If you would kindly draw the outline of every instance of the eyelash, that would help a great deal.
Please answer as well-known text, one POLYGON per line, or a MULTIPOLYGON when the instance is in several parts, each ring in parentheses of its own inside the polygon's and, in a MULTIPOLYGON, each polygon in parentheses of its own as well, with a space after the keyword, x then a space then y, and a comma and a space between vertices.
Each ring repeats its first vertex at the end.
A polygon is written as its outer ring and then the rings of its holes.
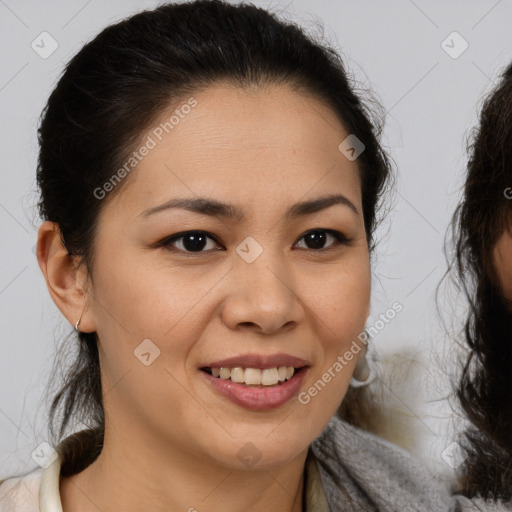
MULTIPOLYGON (((330 229, 315 228, 308 231, 299 238, 299 241, 312 232, 322 232, 333 236, 336 242, 326 248, 316 249, 303 248, 301 249, 315 253, 320 253, 335 249, 341 245, 350 245, 352 240, 348 238, 342 233, 338 231, 330 229)), ((163 247, 171 250, 172 244, 174 242, 181 239, 190 234, 200 234, 205 235, 219 245, 221 245, 216 239, 216 238, 208 232, 199 230, 192 230, 173 235, 164 239, 156 245, 159 247, 163 247)), ((195 252, 176 248, 174 247, 177 251, 185 254, 194 256, 215 251, 216 250, 199 251, 195 252)))

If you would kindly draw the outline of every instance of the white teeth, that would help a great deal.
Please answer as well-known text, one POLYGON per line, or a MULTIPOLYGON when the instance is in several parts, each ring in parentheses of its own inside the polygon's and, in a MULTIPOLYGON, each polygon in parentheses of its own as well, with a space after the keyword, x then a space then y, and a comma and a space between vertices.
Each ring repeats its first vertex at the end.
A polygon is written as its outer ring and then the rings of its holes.
POLYGON ((236 368, 231 369, 231 379, 233 382, 240 383, 244 382, 245 378, 244 371, 244 369, 239 367, 234 367, 236 368))
POLYGON ((226 380, 230 378, 231 374, 230 370, 227 368, 220 368, 219 373, 220 378, 226 380))
MULTIPOLYGON (((268 369, 264 369, 262 372, 262 384, 265 385, 274 385, 278 383, 279 381, 278 369, 276 368, 272 368, 268 369)), ((292 375, 293 373, 293 367, 292 369, 292 375)))
POLYGON ((258 385, 262 384, 262 372, 260 369, 252 368, 248 368, 246 369, 245 370, 245 383, 249 385, 258 385))
POLYGON ((265 369, 251 368, 245 368, 237 367, 229 369, 224 367, 218 368, 211 368, 212 375, 215 377, 219 377, 224 380, 231 379, 231 381, 238 383, 243 383, 247 385, 256 385, 272 386, 290 379, 295 373, 294 367, 288 367, 283 366, 265 369))

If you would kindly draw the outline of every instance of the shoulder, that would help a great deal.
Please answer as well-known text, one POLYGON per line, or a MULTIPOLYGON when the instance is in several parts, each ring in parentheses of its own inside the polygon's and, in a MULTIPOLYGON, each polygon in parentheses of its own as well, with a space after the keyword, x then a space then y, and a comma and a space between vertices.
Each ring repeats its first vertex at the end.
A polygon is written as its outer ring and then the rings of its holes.
POLYGON ((391 511, 401 510, 416 511, 450 511, 451 499, 448 486, 435 476, 418 460, 405 450, 373 434, 350 425, 335 415, 323 431, 312 444, 311 449, 317 461, 325 489, 332 506, 345 507, 352 504, 353 510, 368 510, 391 511))
POLYGON ((74 433, 61 441, 55 449, 58 458, 44 468, 38 468, 22 475, 0 480, 0 512, 34 512, 45 511, 62 512, 62 507, 59 488, 62 469, 65 469, 62 474, 69 475, 81 471, 96 457, 101 450, 102 434, 99 430, 88 429, 74 433))
POLYGON ((39 512, 39 494, 43 470, 41 467, 30 472, 20 476, 11 477, 0 481, 0 512, 39 512))

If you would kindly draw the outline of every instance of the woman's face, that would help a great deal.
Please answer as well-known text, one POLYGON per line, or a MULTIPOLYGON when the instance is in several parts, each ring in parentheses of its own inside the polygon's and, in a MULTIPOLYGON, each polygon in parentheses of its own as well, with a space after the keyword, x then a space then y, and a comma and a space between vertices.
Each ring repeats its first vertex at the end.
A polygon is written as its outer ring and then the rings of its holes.
POLYGON ((306 98, 284 86, 246 89, 217 85, 193 96, 197 104, 158 140, 155 129, 175 111, 162 112, 162 118, 141 139, 145 145, 149 135, 156 144, 141 160, 118 195, 106 201, 99 219, 94 258, 95 264, 84 323, 98 333, 107 426, 116 432, 127 432, 133 442, 144 442, 162 453, 185 453, 189 459, 217 461, 242 470, 250 459, 267 469, 297 457, 323 429, 344 398, 358 355, 349 360, 344 355, 363 329, 369 311, 370 271, 357 162, 348 160, 337 147, 349 135, 331 110, 313 98, 306 98), (269 367, 304 367, 288 383, 256 387, 214 378, 203 369, 250 367, 250 372, 233 371, 234 380, 266 378, 268 383, 285 372, 269 367), (200 199, 231 205, 224 207, 181 208, 160 206, 179 199, 195 203, 200 199), (328 207, 307 207, 301 204, 339 195, 328 207), (204 232, 202 236, 177 236, 193 231, 204 232), (341 243, 331 232, 340 232, 341 243))

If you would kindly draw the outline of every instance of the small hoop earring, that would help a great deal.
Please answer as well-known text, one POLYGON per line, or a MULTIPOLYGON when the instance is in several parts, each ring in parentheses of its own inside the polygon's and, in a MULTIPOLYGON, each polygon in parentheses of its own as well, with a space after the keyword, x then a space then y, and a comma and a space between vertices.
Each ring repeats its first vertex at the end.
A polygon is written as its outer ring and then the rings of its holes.
POLYGON ((350 386, 353 388, 358 388, 367 386, 373 382, 378 375, 377 368, 378 364, 375 359, 375 354, 368 344, 368 352, 364 355, 365 363, 369 373, 367 378, 363 381, 357 379, 352 377, 350 381, 350 386))
POLYGON ((358 380, 353 377, 351 378, 350 382, 350 386, 353 388, 358 388, 368 386, 376 378, 377 374, 375 370, 372 366, 369 365, 370 371, 369 370, 369 375, 366 380, 362 381, 358 380))
POLYGON ((78 328, 79 325, 84 311, 82 311, 82 314, 81 312, 80 316, 75 325, 75 331, 80 332, 78 328))

